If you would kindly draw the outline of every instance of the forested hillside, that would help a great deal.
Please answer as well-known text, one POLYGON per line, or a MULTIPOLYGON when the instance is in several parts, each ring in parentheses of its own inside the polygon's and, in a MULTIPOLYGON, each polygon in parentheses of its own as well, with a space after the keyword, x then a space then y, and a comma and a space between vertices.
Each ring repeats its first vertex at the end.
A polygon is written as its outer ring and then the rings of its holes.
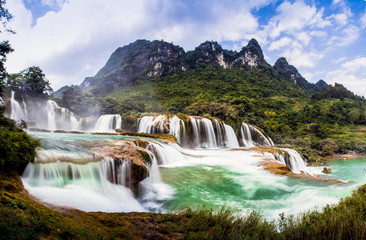
POLYGON ((296 146, 308 159, 315 159, 319 154, 326 155, 351 151, 366 152, 366 143, 362 136, 362 125, 366 125, 366 103, 363 97, 357 96, 339 84, 332 86, 321 80, 315 84, 308 82, 298 71, 283 58, 278 59, 273 67, 265 61, 262 50, 256 40, 252 40, 238 52, 225 50, 216 42, 204 42, 193 51, 185 52, 181 47, 162 41, 139 40, 116 50, 102 69, 93 77, 87 77, 80 86, 72 86, 62 90, 62 98, 58 100, 61 106, 68 108, 81 116, 96 114, 118 113, 133 119, 144 113, 179 113, 218 118, 234 126, 244 121, 262 128, 277 144, 288 143, 296 146))

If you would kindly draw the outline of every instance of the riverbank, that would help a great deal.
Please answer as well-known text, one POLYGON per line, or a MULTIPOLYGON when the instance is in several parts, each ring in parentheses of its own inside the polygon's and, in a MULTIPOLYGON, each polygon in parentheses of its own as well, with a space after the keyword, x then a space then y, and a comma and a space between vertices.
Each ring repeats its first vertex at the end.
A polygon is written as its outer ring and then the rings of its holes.
POLYGON ((0 215, 3 220, 0 224, 1 239, 127 239, 281 239, 364 239, 366 235, 366 207, 364 203, 366 198, 366 184, 353 193, 353 195, 344 199, 336 206, 328 206, 322 211, 312 211, 296 217, 280 217, 277 222, 263 220, 259 213, 253 212, 240 217, 233 211, 223 209, 217 212, 210 210, 199 210, 193 211, 188 209, 175 213, 162 214, 158 213, 119 213, 85 212, 75 209, 46 205, 29 196, 23 186, 20 178, 15 172, 0 174, 0 215))

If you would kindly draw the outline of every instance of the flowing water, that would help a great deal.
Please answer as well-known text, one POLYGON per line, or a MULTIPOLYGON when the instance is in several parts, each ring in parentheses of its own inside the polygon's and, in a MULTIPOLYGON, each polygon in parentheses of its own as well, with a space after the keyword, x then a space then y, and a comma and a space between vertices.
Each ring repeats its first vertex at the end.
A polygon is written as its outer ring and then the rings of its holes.
MULTIPOLYGON (((330 167, 333 171, 329 177, 345 181, 354 181, 347 184, 333 184, 322 182, 291 178, 271 174, 257 165, 264 157, 257 157, 259 153, 251 151, 234 151, 226 148, 204 149, 183 149, 176 145, 167 145, 153 139, 146 149, 151 153, 152 161, 149 166, 150 177, 141 182, 136 197, 126 185, 124 180, 129 173, 129 166, 122 162, 116 167, 107 159, 97 159, 87 151, 94 146, 101 146, 111 139, 129 139, 137 137, 92 135, 37 133, 29 132, 32 136, 41 139, 43 152, 34 163, 29 165, 22 178, 26 188, 31 194, 45 202, 62 206, 69 206, 88 211, 104 211, 108 212, 131 211, 159 211, 163 212, 189 206, 204 206, 210 208, 220 208, 225 205, 241 211, 258 210, 268 219, 277 218, 280 213, 291 214, 322 207, 326 205, 338 202, 340 198, 347 196, 359 185, 366 183, 366 159, 350 160, 346 161, 338 160, 330 162, 330 167)), ((315 174, 320 174, 321 167, 305 167, 304 171, 310 171, 315 174)), ((298 159, 292 159, 294 165, 298 159)), ((298 170, 299 166, 293 167, 298 170)))

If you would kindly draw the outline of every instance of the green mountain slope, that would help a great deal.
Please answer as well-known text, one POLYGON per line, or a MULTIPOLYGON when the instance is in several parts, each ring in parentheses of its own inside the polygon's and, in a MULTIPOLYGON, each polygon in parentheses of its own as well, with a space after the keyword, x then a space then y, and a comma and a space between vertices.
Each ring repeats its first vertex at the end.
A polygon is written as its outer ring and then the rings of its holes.
POLYGON ((206 41, 192 51, 186 52, 180 47, 163 41, 153 41, 139 40, 116 50, 105 65, 94 77, 86 78, 80 86, 73 86, 72 90, 84 93, 76 96, 65 91, 60 103, 64 107, 75 110, 78 115, 90 115, 98 110, 100 114, 117 113, 132 119, 143 113, 182 113, 207 117, 218 118, 237 128, 243 120, 262 129, 277 143, 289 143, 297 147, 307 158, 315 159, 317 154, 326 155, 337 153, 344 153, 349 151, 366 152, 366 141, 362 134, 363 129, 362 125, 366 125, 366 103, 364 98, 355 95, 341 85, 329 86, 322 79, 315 84, 307 82, 294 66, 289 65, 285 58, 280 58, 273 67, 266 62, 261 49, 256 40, 252 40, 238 52, 225 50, 216 42, 206 41))

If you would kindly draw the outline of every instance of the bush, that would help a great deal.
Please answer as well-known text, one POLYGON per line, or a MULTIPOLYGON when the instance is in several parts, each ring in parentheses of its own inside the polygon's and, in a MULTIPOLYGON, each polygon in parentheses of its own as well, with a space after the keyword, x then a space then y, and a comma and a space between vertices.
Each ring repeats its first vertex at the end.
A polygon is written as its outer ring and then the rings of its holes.
POLYGON ((320 143, 321 152, 323 156, 331 155, 335 153, 335 152, 339 150, 339 147, 332 139, 329 138, 322 140, 320 143))
POLYGON ((18 171, 21 174, 28 163, 34 160, 36 153, 36 148, 40 145, 39 141, 32 138, 25 132, 18 128, 13 120, 2 116, 0 111, 0 172, 4 172, 14 170, 18 171))

